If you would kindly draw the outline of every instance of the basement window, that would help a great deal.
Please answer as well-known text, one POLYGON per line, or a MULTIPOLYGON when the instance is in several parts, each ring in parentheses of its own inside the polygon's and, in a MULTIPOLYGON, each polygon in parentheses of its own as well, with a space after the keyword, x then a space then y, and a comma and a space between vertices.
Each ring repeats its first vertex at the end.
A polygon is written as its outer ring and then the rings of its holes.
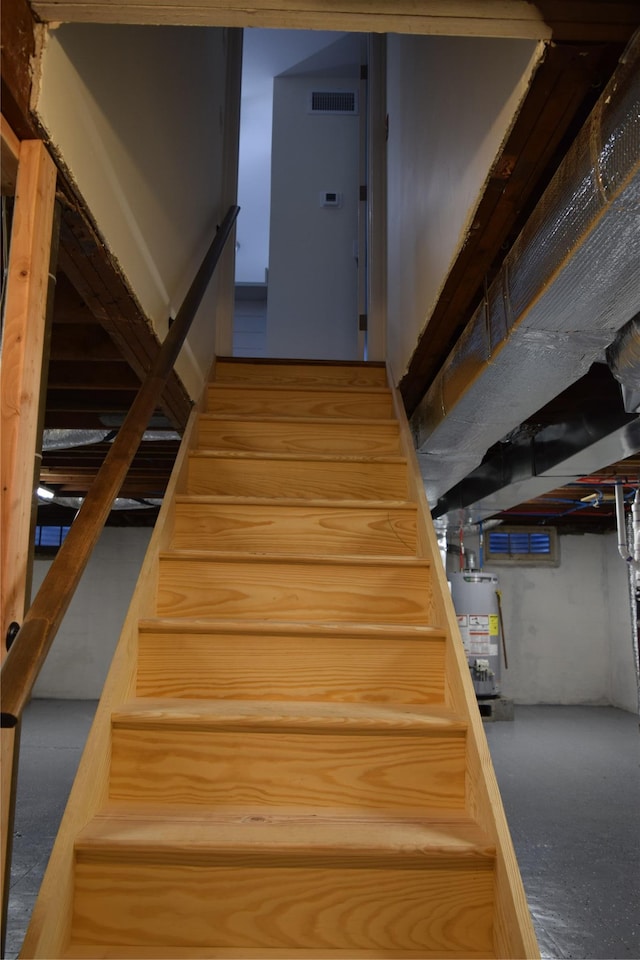
POLYGON ((542 565, 557 566, 559 562, 556 528, 551 527, 502 527, 488 533, 485 546, 486 563, 497 564, 526 565, 542 565))
POLYGON ((36 553, 40 555, 51 555, 55 554, 68 534, 70 527, 69 525, 37 525, 35 529, 35 545, 36 553))

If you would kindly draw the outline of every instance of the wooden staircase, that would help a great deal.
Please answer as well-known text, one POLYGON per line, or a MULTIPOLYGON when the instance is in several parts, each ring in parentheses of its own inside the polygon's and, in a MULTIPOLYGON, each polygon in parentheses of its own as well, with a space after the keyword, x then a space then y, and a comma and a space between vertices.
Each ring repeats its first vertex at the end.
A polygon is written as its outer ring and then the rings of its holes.
POLYGON ((126 958, 440 958, 537 957, 537 949, 403 413, 380 365, 218 361, 203 411, 194 413, 140 579, 23 950, 23 957, 126 958))

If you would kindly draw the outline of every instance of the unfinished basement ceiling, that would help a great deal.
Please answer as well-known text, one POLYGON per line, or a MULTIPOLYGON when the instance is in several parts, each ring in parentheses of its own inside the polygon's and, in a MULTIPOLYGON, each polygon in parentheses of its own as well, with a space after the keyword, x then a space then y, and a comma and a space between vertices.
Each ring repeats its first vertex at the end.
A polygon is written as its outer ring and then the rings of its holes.
MULTIPOLYGON (((439 331, 410 373, 412 379, 402 391, 411 411, 443 362, 450 347, 475 309, 486 279, 489 283, 611 72, 640 17, 637 3, 609 4, 588 0, 580 3, 512 3, 508 22, 499 18, 505 4, 487 3, 482 7, 486 16, 479 32, 554 40, 521 110, 522 123, 516 123, 481 198, 479 222, 453 266, 433 318, 440 318, 439 331)), ((58 365, 52 384, 52 402, 47 411, 49 425, 60 425, 73 412, 74 424, 87 424, 109 410, 117 414, 154 347, 147 326, 84 212, 73 205, 64 211, 65 226, 61 240, 61 287, 69 280, 73 289, 106 335, 102 364, 124 362, 117 379, 98 396, 99 377, 83 383, 82 358, 78 357, 76 388, 72 387, 71 367, 66 370, 59 363, 70 363, 69 344, 61 330, 53 353, 58 365), (132 346, 131 329, 140 330, 132 346)), ((28 58, 19 61, 32 26, 25 21, 26 2, 6 0, 3 6, 3 108, 20 137, 34 136, 28 105, 30 100, 28 58)), ((469 32, 467 17, 477 4, 456 6, 461 18, 442 18, 443 5, 428 2, 416 14, 416 5, 393 2, 377 6, 375 13, 358 14, 358 30, 383 28, 384 17, 402 18, 420 32, 469 32)), ((357 29, 333 18, 329 24, 321 2, 315 12, 309 5, 304 13, 283 9, 276 11, 259 2, 249 13, 233 2, 205 4, 207 22, 221 25, 226 18, 234 20, 229 25, 282 26, 264 21, 270 17, 288 20, 286 26, 311 26, 336 29, 357 29)), ((33 3, 33 7, 44 20, 123 18, 135 23, 157 18, 158 5, 130 4, 77 3, 53 3, 33 3)), ((189 406, 186 393, 176 380, 160 412, 176 427, 183 423, 189 406)), ((163 16, 174 22, 191 22, 196 7, 181 3, 180 8, 163 6, 163 16)), ((623 460, 609 469, 628 471, 634 460, 623 460)), ((557 503, 544 517, 560 516, 563 504, 557 503)), ((587 509, 579 515, 588 523, 587 509)))

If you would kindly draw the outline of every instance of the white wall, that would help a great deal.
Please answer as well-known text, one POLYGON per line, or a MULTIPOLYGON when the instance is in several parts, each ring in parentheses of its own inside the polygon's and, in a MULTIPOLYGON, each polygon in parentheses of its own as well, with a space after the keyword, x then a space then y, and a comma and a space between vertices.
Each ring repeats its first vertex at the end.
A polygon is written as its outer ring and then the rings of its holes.
MULTIPOLYGON (((84 198, 108 246, 117 259, 139 303, 161 337, 165 336, 169 314, 176 311, 223 215, 222 184, 226 62, 226 33, 223 29, 85 24, 66 24, 50 33, 43 57, 41 85, 36 107, 39 117, 84 198)), ((177 368, 190 392, 199 391, 200 374, 208 372, 213 345, 213 318, 210 312, 191 333, 191 349, 181 359, 177 368)))
POLYGON ((269 229, 273 103, 273 78, 331 45, 345 34, 324 31, 256 29, 244 30, 243 53, 238 199, 242 212, 237 231, 236 282, 264 283, 269 257, 269 229))
MULTIPOLYGON (((152 531, 150 528, 127 528, 105 527, 95 549, 34 689, 34 696, 67 699, 99 699, 121 630, 152 531)), ((33 589, 34 596, 51 564, 51 560, 36 559, 34 566, 33 589)))
MULTIPOLYGON (((631 621, 627 567, 618 556, 615 534, 559 536, 560 566, 551 568, 528 566, 513 567, 496 565, 487 568, 498 575, 502 596, 509 669, 503 670, 502 693, 519 703, 610 704, 631 711, 637 711, 637 689, 631 638, 631 621)), ((477 550, 477 543, 470 537, 465 539, 466 549, 477 550)))
POLYGON ((311 115, 308 111, 308 98, 311 90, 358 90, 354 79, 285 77, 274 80, 274 102, 269 279, 267 323, 267 353, 273 357, 357 360, 358 342, 357 270, 354 245, 358 239, 357 224, 359 197, 358 168, 359 117, 350 115, 311 115), (327 190, 342 193, 342 207, 320 207, 320 193, 327 190))
POLYGON ((469 229, 489 171, 510 128, 542 48, 532 41, 473 38, 422 37, 389 35, 387 43, 388 173, 388 357, 397 382, 406 371, 417 341, 427 323, 451 265, 469 229))

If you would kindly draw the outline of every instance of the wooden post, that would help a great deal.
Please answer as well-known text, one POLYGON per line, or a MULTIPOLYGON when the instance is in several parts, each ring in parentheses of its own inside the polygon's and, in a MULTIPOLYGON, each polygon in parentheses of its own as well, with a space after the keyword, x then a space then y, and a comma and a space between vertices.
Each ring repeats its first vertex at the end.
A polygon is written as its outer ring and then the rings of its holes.
MULTIPOLYGON (((8 275, 2 354, 2 377, 0 387, 1 440, 0 457, 0 520, 2 531, 0 574, 2 660, 7 653, 5 640, 9 624, 14 621, 21 623, 25 612, 31 541, 31 518, 36 472, 35 464, 42 382, 56 180, 56 169, 41 141, 23 141, 20 150, 8 275)), ((1 731, 2 786, 2 868, 0 872, 2 903, 2 954, 4 950, 13 828, 13 801, 15 793, 19 728, 1 731)))
POLYGON ((21 623, 25 610, 33 482, 46 325, 47 300, 56 179, 56 169, 41 141, 23 141, 21 145, 9 262, 2 354, 2 377, 0 390, 1 442, 1 494, 0 517, 3 534, 0 573, 2 660, 6 654, 5 639, 8 626, 13 620, 21 623))

